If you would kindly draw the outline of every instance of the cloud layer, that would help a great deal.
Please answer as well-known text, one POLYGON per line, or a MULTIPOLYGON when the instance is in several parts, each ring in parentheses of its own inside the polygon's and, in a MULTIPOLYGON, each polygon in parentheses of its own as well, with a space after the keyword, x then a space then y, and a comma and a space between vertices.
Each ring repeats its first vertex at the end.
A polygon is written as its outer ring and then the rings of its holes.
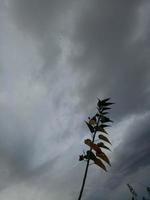
POLYGON ((147 0, 119 1, 90 0, 74 1, 66 0, 62 1, 46 0, 11 0, 1 1, 0 6, 1 15, 0 20, 1 31, 0 38, 0 125, 1 129, 0 138, 0 196, 2 200, 8 199, 19 200, 33 199, 54 200, 61 199, 69 200, 77 198, 85 163, 78 163, 78 156, 84 147, 82 142, 86 135, 87 130, 83 123, 86 118, 95 111, 96 97, 111 97, 115 103, 111 115, 115 122, 110 130, 113 145, 112 160, 112 168, 108 169, 110 173, 106 174, 91 166, 83 199, 112 199, 112 195, 116 200, 122 199, 123 195, 128 195, 125 184, 130 181, 140 190, 137 182, 141 179, 143 183, 150 184, 148 180, 150 163, 149 156, 150 151, 149 144, 149 119, 150 97, 149 82, 150 78, 149 59, 149 10, 150 4, 147 0))

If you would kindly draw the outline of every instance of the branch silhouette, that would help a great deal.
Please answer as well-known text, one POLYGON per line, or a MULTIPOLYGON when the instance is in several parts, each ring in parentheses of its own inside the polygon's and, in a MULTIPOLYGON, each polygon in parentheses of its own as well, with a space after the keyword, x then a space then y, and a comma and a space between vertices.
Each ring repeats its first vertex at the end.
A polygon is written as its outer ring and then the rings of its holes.
POLYGON ((87 161, 84 175, 80 191, 79 195, 78 200, 81 200, 83 193, 84 188, 85 186, 85 182, 87 177, 88 169, 90 165, 90 161, 94 162, 94 163, 105 171, 107 171, 105 164, 106 162, 110 167, 111 165, 109 159, 105 153, 104 154, 103 149, 108 150, 110 150, 111 149, 104 144, 104 143, 108 143, 111 144, 110 140, 107 138, 108 134, 108 132, 104 129, 110 125, 106 123, 110 123, 114 122, 110 119, 111 118, 105 117, 110 113, 105 111, 111 109, 110 106, 115 103, 113 103, 109 102, 110 98, 109 98, 101 100, 99 99, 98 98, 97 107, 97 111, 95 115, 91 118, 89 116, 88 121, 85 121, 85 122, 91 133, 92 134, 91 139, 88 139, 84 140, 84 143, 91 148, 86 152, 86 154, 79 155, 79 161, 87 160, 85 161, 87 161), (97 137, 99 141, 100 142, 96 144, 95 141, 98 141, 94 139, 97 137), (100 132, 102 133, 98 135, 96 134, 100 132))

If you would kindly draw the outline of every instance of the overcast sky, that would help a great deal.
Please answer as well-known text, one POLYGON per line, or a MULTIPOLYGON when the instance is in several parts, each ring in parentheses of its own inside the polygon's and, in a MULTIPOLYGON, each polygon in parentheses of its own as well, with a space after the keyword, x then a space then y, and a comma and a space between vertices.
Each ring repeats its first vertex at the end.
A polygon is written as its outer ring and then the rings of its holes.
POLYGON ((111 115, 114 122, 109 130, 112 143, 112 151, 109 155, 113 166, 105 173, 94 165, 90 166, 89 172, 82 200, 124 200, 129 199, 130 195, 125 183, 131 183, 141 194, 145 189, 141 184, 150 185, 150 62, 150 0, 35 0, 0 0, 0 200, 77 200, 85 167, 85 162, 79 162, 78 157, 85 148, 84 139, 89 137, 89 132, 84 122, 88 117, 95 113, 96 109, 97 97, 102 98, 111 97, 114 103, 111 115))

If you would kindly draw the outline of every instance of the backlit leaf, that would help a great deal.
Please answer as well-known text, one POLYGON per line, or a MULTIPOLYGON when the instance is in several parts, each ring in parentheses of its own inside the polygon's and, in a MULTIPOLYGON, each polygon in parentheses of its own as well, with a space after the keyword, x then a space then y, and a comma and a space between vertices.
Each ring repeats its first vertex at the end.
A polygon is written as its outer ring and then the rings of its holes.
POLYGON ((107 170, 105 166, 101 160, 97 158, 96 157, 95 161, 94 161, 96 165, 97 165, 105 171, 107 171, 107 170))
POLYGON ((110 145, 111 143, 107 137, 103 135, 100 134, 98 137, 100 138, 98 139, 104 140, 104 141, 109 143, 110 145))
POLYGON ((103 103, 108 101, 112 98, 107 98, 105 99, 102 100, 103 103))
POLYGON ((79 155, 79 161, 83 161, 84 160, 84 156, 83 155, 79 155))
POLYGON ((84 143, 90 147, 98 153, 101 153, 102 152, 100 148, 101 147, 98 147, 95 143, 91 143, 93 142, 89 139, 85 139, 87 140, 84 140, 84 143))
POLYGON ((101 112, 103 116, 104 115, 109 114, 109 112, 101 112))
POLYGON ((94 131, 94 127, 86 121, 85 122, 90 130, 92 134, 94 131))
POLYGON ((94 116, 93 118, 89 120, 89 124, 92 125, 96 125, 96 117, 94 116))
POLYGON ((107 106, 115 104, 116 103, 111 102, 107 102, 103 103, 102 101, 102 105, 105 106, 107 106))
POLYGON ((103 106, 102 111, 112 109, 109 107, 104 107, 103 106))
POLYGON ((110 162, 108 158, 104 152, 100 152, 102 153, 96 153, 96 157, 97 156, 103 160, 108 164, 111 166, 110 162))
POLYGON ((101 122, 103 123, 110 122, 114 122, 107 117, 103 116, 101 118, 101 122))
POLYGON ((94 161, 96 158, 95 154, 91 151, 89 151, 91 150, 87 151, 87 157, 90 159, 94 161))
POLYGON ((103 148, 104 148, 110 151, 110 150, 111 149, 106 146, 105 145, 103 142, 99 142, 101 143, 97 143, 97 146, 103 148))
POLYGON ((97 131, 104 132, 102 133, 108 134, 106 130, 103 128, 102 128, 101 124, 100 126, 96 126, 95 129, 97 131))
POLYGON ((110 125, 102 124, 101 123, 100 127, 105 128, 106 127, 110 127, 110 125))
POLYGON ((101 101, 98 97, 98 101, 97 105, 100 109, 101 105, 101 101))

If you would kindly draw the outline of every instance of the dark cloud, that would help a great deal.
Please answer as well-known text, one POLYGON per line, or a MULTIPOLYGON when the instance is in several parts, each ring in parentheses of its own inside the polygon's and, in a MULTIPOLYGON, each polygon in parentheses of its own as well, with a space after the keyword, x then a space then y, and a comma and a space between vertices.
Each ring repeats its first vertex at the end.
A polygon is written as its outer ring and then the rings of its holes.
POLYGON ((46 82, 47 77, 47 73, 50 74, 52 69, 56 67, 59 61, 62 51, 60 44, 63 35, 67 34, 69 29, 66 14, 68 17, 68 14, 72 8, 73 1, 66 0, 62 1, 56 0, 57 1, 52 0, 48 1, 48 0, 41 1, 43 0, 25 0, 17 1, 19 0, 14 0, 9 2, 9 6, 10 14, 18 30, 19 30, 24 34, 32 38, 40 55, 43 60, 43 65, 41 70, 38 74, 38 79, 39 77, 46 82))
POLYGON ((50 33, 54 34, 59 27, 60 26, 58 26, 61 20, 61 18, 68 9, 69 8, 72 1, 66 0, 62 1, 56 0, 49 0, 51 1, 46 0, 42 1, 43 0, 20 0, 22 1, 16 0, 12 0, 10 5, 12 10, 12 13, 18 26, 25 31, 28 31, 33 34, 34 37, 39 36, 43 38, 47 33, 50 27, 50 33))
MULTIPOLYGON (((93 103, 93 99, 99 96, 111 96, 117 104, 116 109, 115 107, 116 117, 149 109, 149 92, 145 90, 148 88, 149 82, 148 82, 150 73, 149 68, 149 57, 148 59, 149 51, 149 35, 147 31, 145 38, 141 37, 136 40, 136 31, 139 24, 140 13, 139 11, 147 1, 111 1, 96 1, 87 1, 85 5, 84 5, 76 23, 76 28, 72 38, 75 52, 82 49, 81 54, 72 53, 71 61, 75 69, 82 74, 83 80, 81 80, 81 87, 80 87, 82 106, 86 105, 87 106, 90 102, 93 103)), ((148 13, 144 14, 148 16, 148 13)))
MULTIPOLYGON (((117 174, 119 174, 119 179, 117 183, 116 181, 116 184, 120 184, 120 180, 121 181, 126 177, 131 175, 132 174, 136 173, 142 169, 150 165, 150 160, 149 156, 150 152, 150 142, 149 131, 150 127, 149 122, 150 115, 146 114, 145 116, 135 117, 135 119, 132 124, 128 127, 126 135, 123 142, 114 150, 115 160, 112 173, 117 174)), ((115 186, 115 184, 112 185, 115 186)))
MULTIPOLYGON (((122 194, 126 194, 126 190, 123 189, 126 181, 143 177, 142 181, 148 183, 150 161, 149 156, 149 114, 145 114, 149 109, 149 82, 150 78, 149 61, 149 17, 149 1, 127 0, 128 1, 118 0, 111 1, 98 0, 74 1, 66 0, 62 1, 56 0, 8 0, 2 4, 3 10, 0 20, 2 31, 0 38, 1 44, 0 49, 1 53, 0 62, 3 64, 0 83, 0 125, 1 129, 0 140, 0 160, 2 164, 0 168, 1 175, 0 188, 0 198, 9 200, 9 191, 12 192, 10 186, 15 186, 13 192, 17 195, 20 187, 19 183, 23 183, 22 190, 23 194, 29 199, 33 198, 32 190, 36 190, 34 198, 45 199, 76 199, 78 194, 85 165, 78 162, 78 156, 82 151, 82 142, 86 136, 87 130, 83 124, 86 117, 96 110, 96 97, 111 97, 115 103, 111 115, 117 126, 120 122, 126 126, 125 121, 130 121, 131 115, 136 117, 125 132, 122 126, 119 131, 123 131, 118 142, 115 133, 112 137, 114 146, 117 146, 111 155, 113 162, 109 172, 105 174, 94 166, 90 168, 83 199, 120 199, 122 194), (3 198, 3 189, 8 189, 3 198)), ((18 196, 10 199, 17 200, 18 196)), ((118 131, 115 127, 113 132, 118 131)))

